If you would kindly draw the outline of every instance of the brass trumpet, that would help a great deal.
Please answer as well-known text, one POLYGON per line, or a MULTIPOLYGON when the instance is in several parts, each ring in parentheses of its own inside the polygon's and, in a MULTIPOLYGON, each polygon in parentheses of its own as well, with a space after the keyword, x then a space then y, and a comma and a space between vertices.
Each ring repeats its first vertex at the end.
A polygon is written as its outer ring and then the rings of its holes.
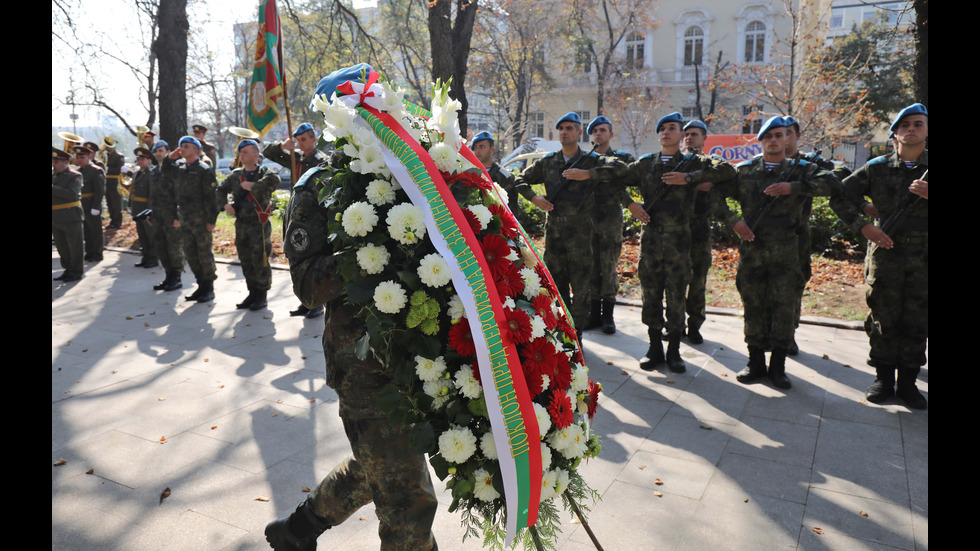
POLYGON ((241 127, 235 127, 233 126, 228 128, 228 131, 239 138, 238 142, 236 142, 236 151, 234 159, 229 167, 232 171, 233 170, 239 167, 240 163, 238 149, 238 144, 245 139, 257 139, 261 136, 259 133, 250 129, 241 127))
POLYGON ((72 144, 74 143, 81 144, 85 141, 84 138, 72 133, 68 132, 59 132, 58 136, 64 140, 64 151, 71 153, 72 144))

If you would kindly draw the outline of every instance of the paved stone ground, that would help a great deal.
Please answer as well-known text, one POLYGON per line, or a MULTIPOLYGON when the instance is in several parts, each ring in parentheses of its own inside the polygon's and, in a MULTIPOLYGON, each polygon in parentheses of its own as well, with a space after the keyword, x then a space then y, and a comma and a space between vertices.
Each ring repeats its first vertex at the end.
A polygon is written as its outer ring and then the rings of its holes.
MULTIPOLYGON (((185 289, 168 294, 151 289, 163 278, 162 270, 135 268, 138 256, 111 250, 77 282, 52 285, 52 463, 67 461, 52 468, 52 550, 207 550, 238 551, 268 549, 263 534, 265 524, 291 510, 349 449, 337 413, 337 395, 323 383, 322 321, 288 316, 297 305, 286 270, 275 270, 268 310, 253 312, 234 309, 247 293, 238 265, 219 263, 215 301, 203 305, 182 300, 194 288, 192 275, 184 272, 185 289), (169 487, 172 494, 161 503, 160 492, 169 487)), ((638 307, 618 306, 616 335, 587 332, 583 341, 592 377, 604 385, 594 429, 603 437, 603 453, 581 469, 586 479, 602 496, 588 518, 605 550, 924 550, 928 548, 928 411, 912 411, 898 403, 866 404, 862 395, 874 377, 865 362, 869 344, 860 330, 806 323, 796 332, 801 353, 786 364, 794 388, 785 392, 768 384, 740 385, 733 376, 746 362, 740 317, 711 314, 703 329, 704 345, 681 345, 688 372, 679 374, 640 371, 637 364, 647 345, 638 307)), ((376 514, 370 505, 319 538, 319 549, 378 550, 376 514)), ((435 477, 443 506, 433 527, 443 551, 481 549, 478 540, 463 541, 458 517, 445 511, 452 498, 435 477)), ((585 551, 594 548, 581 526, 567 521, 558 550, 585 551)), ((920 374, 919 388, 928 396, 928 366, 920 374)), ((52 277, 62 271, 52 252, 52 277)))

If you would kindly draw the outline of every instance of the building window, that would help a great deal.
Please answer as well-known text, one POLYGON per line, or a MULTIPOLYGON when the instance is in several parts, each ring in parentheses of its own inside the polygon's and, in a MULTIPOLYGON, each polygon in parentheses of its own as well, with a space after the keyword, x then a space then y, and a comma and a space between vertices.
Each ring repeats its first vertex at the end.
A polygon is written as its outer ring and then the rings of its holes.
POLYGON ((626 44, 626 66, 629 68, 642 68, 644 65, 644 53, 645 37, 637 32, 633 32, 627 37, 626 44))
POLYGON ((758 105, 745 105, 742 109, 743 116, 742 133, 745 134, 757 134, 761 129, 763 121, 761 117, 762 106, 758 105))
POLYGON ((764 60, 765 40, 766 27, 762 22, 754 21, 747 26, 745 34, 745 53, 744 62, 761 62, 764 60))
POLYGON ((684 34, 684 66, 702 65, 703 48, 704 34, 701 28, 697 26, 692 26, 687 29, 684 34))
POLYGON ((697 109, 694 107, 683 107, 681 112, 684 119, 686 120, 694 118, 697 116, 697 109))
POLYGON ((538 112, 534 113, 531 113, 529 117, 530 122, 529 125, 529 133, 531 137, 543 138, 545 129, 544 120, 545 116, 543 112, 538 112))
POLYGON ((590 136, 584 131, 591 120, 590 111, 576 111, 580 118, 582 122, 581 126, 583 131, 580 142, 585 143, 590 143, 590 136))

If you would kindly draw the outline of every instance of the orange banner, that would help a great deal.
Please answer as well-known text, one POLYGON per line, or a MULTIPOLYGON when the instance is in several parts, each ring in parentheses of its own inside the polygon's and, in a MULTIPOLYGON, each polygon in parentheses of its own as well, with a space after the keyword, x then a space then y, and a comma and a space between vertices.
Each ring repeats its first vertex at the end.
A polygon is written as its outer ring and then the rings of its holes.
POLYGON ((717 155, 733 165, 746 160, 750 160, 755 156, 762 153, 762 145, 755 134, 729 134, 725 135, 708 135, 705 140, 703 153, 707 155, 717 155))

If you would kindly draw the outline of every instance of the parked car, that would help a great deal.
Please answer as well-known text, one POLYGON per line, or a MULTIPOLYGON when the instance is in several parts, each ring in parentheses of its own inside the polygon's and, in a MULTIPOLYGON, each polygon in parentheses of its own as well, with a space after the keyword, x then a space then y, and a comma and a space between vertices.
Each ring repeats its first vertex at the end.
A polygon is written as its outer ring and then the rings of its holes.
POLYGON ((268 159, 263 158, 262 165, 274 172, 279 176, 281 181, 279 189, 290 189, 292 186, 292 178, 290 169, 268 159))
POLYGON ((548 151, 534 151, 534 152, 517 155, 509 160, 506 164, 502 165, 502 169, 517 175, 521 173, 528 167, 548 153, 548 151))
POLYGON ((217 166, 215 169, 215 173, 220 173, 226 176, 230 174, 231 170, 230 165, 234 158, 219 158, 217 162, 217 166))

